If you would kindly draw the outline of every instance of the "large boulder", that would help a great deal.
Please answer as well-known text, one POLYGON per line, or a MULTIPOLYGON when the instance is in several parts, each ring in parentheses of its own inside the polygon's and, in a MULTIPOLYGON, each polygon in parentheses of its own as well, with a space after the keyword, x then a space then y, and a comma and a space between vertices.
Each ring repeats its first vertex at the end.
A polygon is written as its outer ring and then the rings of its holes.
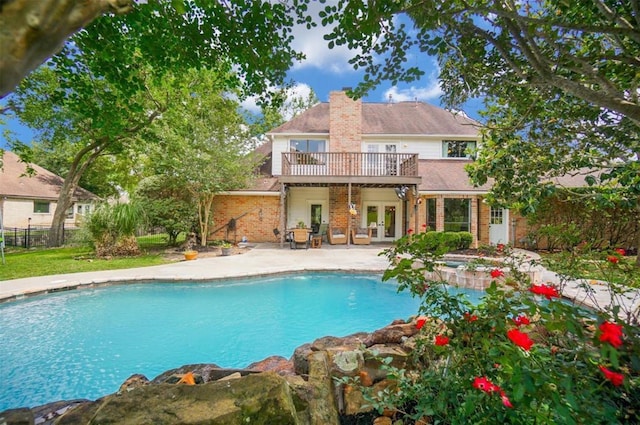
POLYGON ((248 423, 255 425, 300 425, 294 405, 302 403, 296 396, 296 404, 289 385, 284 378, 274 373, 249 374, 238 379, 213 382, 197 385, 158 384, 139 386, 130 391, 105 397, 93 403, 81 406, 65 414, 56 423, 60 425, 71 424, 75 425, 88 424, 134 424, 138 425, 187 424, 233 425, 248 423))

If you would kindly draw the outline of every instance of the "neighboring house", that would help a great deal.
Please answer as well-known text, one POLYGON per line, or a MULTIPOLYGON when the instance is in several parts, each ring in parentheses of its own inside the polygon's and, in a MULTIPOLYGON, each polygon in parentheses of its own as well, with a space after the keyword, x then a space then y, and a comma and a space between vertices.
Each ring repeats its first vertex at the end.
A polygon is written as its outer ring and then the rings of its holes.
MULTIPOLYGON (((37 165, 31 165, 35 172, 33 176, 26 176, 27 167, 16 154, 5 150, 3 158, 3 166, 0 170, 0 212, 2 216, 2 221, 5 228, 25 228, 30 225, 50 227, 56 207, 60 189, 63 182, 62 178, 37 165)), ((79 187, 74 194, 72 207, 68 210, 65 225, 72 227, 78 223, 82 216, 90 212, 93 205, 99 198, 90 192, 79 187)))
POLYGON ((217 197, 214 207, 217 231, 212 237, 236 239, 246 236, 250 241, 273 241, 282 239, 284 229, 294 228, 300 220, 315 230, 322 224, 347 230, 366 227, 372 229, 373 242, 394 241, 410 231, 438 230, 467 231, 474 235, 474 245, 516 242, 524 237, 525 228, 518 217, 511 217, 508 210, 488 206, 482 199, 491 186, 473 187, 464 169, 472 150, 481 147, 480 124, 462 114, 456 114, 422 102, 366 103, 348 98, 343 91, 331 92, 329 103, 318 104, 267 134, 269 141, 258 149, 267 157, 261 176, 252 188, 224 193, 217 197), (231 229, 224 225, 233 219, 231 229), (357 215, 351 215, 352 206, 357 215))

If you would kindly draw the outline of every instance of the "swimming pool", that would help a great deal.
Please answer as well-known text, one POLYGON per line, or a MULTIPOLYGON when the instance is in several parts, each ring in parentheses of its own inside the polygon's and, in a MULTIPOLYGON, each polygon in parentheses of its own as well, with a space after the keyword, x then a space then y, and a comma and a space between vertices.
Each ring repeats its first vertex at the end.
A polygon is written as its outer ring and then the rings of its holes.
POLYGON ((332 273, 313 273, 202 283, 159 283, 127 284, 78 290, 30 298, 0 306, 0 411, 17 407, 30 407, 58 400, 81 398, 94 399, 116 391, 124 380, 136 372, 152 378, 167 370, 187 364, 214 363, 222 367, 241 368, 272 355, 290 357, 298 346, 325 335, 342 336, 361 331, 371 331, 381 328, 397 318, 407 318, 417 312, 419 301, 406 293, 397 294, 395 283, 382 282, 379 275, 332 273))

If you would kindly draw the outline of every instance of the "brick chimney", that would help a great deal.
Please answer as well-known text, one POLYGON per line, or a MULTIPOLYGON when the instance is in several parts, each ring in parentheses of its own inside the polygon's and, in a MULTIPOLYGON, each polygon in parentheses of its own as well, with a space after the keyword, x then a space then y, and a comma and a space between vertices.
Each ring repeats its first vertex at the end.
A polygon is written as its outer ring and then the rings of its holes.
POLYGON ((329 101, 330 107, 330 150, 333 152, 361 152, 362 130, 362 103, 360 99, 354 101, 346 95, 345 88, 341 91, 335 91, 331 92, 329 101))

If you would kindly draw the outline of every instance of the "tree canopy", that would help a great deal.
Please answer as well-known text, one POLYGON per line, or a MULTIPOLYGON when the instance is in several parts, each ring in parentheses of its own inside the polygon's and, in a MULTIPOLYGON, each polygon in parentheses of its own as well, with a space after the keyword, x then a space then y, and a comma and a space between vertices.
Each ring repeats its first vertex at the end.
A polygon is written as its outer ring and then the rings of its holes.
MULTIPOLYGON (((261 94, 272 84, 281 84, 292 62, 301 55, 291 49, 292 27, 295 22, 311 22, 311 18, 301 16, 306 9, 305 2, 269 2, 246 0, 222 1, 196 0, 163 0, 153 1, 113 0, 64 1, 56 0, 15 0, 2 5, 0 9, 0 25, 3 29, 0 39, 0 97, 7 95, 27 74, 56 53, 64 45, 66 50, 55 56, 60 61, 74 59, 68 52, 74 48, 92 57, 92 71, 114 82, 137 89, 140 84, 129 64, 130 57, 143 56, 156 73, 171 72, 190 67, 233 67, 237 76, 237 82, 242 79, 249 92, 261 94), (65 40, 75 33, 70 42, 65 40)), ((82 68, 69 68, 81 72, 82 68)))
POLYGON ((483 148, 476 162, 469 170, 473 181, 481 185, 491 178, 495 181, 489 200, 493 203, 517 208, 525 213, 534 211, 540 198, 557 188, 555 177, 581 174, 583 185, 592 190, 574 191, 574 197, 587 196, 600 200, 606 207, 616 203, 636 210, 640 218, 640 89, 640 19, 638 1, 623 2, 604 0, 566 2, 562 0, 451 1, 381 0, 368 7, 361 1, 341 1, 327 5, 323 13, 323 24, 337 26, 326 38, 333 45, 345 44, 359 52, 351 61, 354 66, 365 70, 367 76, 354 92, 360 96, 383 80, 412 81, 422 75, 416 60, 408 60, 408 52, 415 48, 438 58, 445 104, 456 108, 472 97, 483 97, 486 106, 483 148))

